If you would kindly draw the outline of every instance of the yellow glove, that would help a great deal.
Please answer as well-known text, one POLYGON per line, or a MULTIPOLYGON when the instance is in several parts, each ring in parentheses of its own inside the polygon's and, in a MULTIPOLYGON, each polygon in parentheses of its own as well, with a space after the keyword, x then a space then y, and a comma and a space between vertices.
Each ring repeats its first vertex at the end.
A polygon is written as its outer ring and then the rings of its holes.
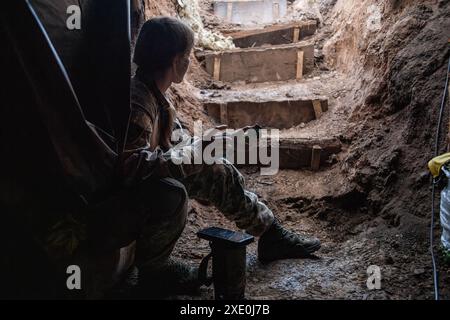
POLYGON ((450 162, 450 153, 446 153, 446 154, 441 155, 431 160, 428 164, 429 169, 432 174, 434 178, 438 177, 442 168, 446 163, 450 162))

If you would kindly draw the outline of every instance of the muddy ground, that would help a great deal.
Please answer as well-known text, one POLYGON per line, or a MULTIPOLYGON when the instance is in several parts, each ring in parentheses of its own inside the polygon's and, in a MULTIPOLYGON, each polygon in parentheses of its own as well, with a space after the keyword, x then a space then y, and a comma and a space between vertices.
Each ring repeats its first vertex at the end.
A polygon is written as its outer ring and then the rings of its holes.
MULTIPOLYGON (((307 1, 299 0, 292 3, 285 21, 316 19, 320 26, 313 38, 316 45, 316 69, 313 74, 300 82, 285 83, 217 85, 213 83, 195 61, 187 81, 171 94, 183 118, 188 123, 200 118, 210 122, 202 106, 202 99, 240 99, 244 97, 269 98, 311 95, 328 96, 330 109, 321 119, 281 132, 284 137, 321 138, 338 137, 344 146, 334 165, 319 172, 283 170, 273 177, 261 177, 257 168, 243 169, 249 189, 261 196, 287 228, 306 234, 313 234, 322 240, 323 246, 316 259, 282 261, 263 266, 257 260, 255 243, 248 248, 248 275, 247 298, 252 299, 433 299, 433 289, 431 261, 429 252, 430 184, 426 163, 432 157, 439 103, 444 86, 446 66, 450 53, 447 41, 450 35, 450 1, 335 0, 307 1), (382 289, 377 291, 367 290, 367 268, 371 265, 380 266, 382 274, 382 289), (187 97, 188 106, 182 102, 187 97)), ((236 230, 215 208, 191 201, 187 226, 173 254, 196 265, 209 251, 208 243, 197 238, 195 233, 204 227, 219 226, 236 230)), ((241 27, 223 24, 211 15, 210 1, 201 1, 205 25, 216 30, 235 30, 241 27)), ((442 296, 449 299, 450 268, 439 261, 442 296)), ((152 6, 148 15, 175 14, 173 3, 168 0, 152 6)), ((212 298, 212 289, 204 288, 199 298, 212 298)), ((436 240, 438 244, 439 226, 436 222, 436 240)), ((440 152, 445 150, 445 142, 443 138, 440 152)))

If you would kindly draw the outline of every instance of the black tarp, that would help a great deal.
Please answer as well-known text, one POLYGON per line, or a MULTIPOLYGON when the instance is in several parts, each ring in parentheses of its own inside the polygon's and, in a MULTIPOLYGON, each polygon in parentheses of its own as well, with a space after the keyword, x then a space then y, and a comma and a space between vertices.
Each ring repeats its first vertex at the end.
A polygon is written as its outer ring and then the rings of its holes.
POLYGON ((51 287, 48 282, 53 273, 51 265, 35 240, 41 233, 46 231, 54 217, 83 206, 80 195, 88 199, 99 193, 106 194, 111 186, 119 157, 129 111, 130 51, 129 2, 125 0, 110 1, 102 0, 79 1, 83 12, 82 31, 69 30, 65 27, 67 5, 78 1, 50 0, 40 1, 15 0, 4 3, 0 12, 1 69, 0 108, 0 242, 6 245, 0 262, 1 296, 6 293, 9 297, 44 297, 42 291, 51 287), (87 123, 86 119, 114 136, 117 143, 108 145, 87 123))
POLYGON ((129 0, 32 0, 33 5, 52 41, 68 73, 87 119, 101 129, 117 139, 117 143, 113 147, 116 152, 120 153, 129 113, 129 93, 130 69, 130 15, 129 0), (69 30, 65 24, 69 16, 66 9, 72 5, 80 6, 82 14, 80 30, 69 30))
MULTIPOLYGON (((5 97, 9 104, 15 105, 12 109, 19 108, 23 110, 25 115, 29 108, 37 110, 38 116, 34 121, 42 121, 52 145, 67 178, 68 183, 74 186, 75 190, 81 194, 88 194, 96 192, 111 179, 117 156, 88 125, 68 75, 57 53, 32 7, 28 1, 19 1, 14 5, 6 5, 11 10, 2 10, 2 18, 7 38, 13 49, 11 60, 18 60, 18 68, 9 72, 16 77, 22 74, 27 79, 21 96, 32 95, 33 102, 26 105, 20 104, 20 96, 5 97), (30 88, 25 88, 26 83, 30 88)), ((8 117, 9 121, 16 122, 19 129, 21 119, 14 119, 8 117)), ((128 92, 128 88, 125 84, 123 91, 128 92)), ((128 107, 129 102, 125 101, 124 107, 128 107)), ((33 161, 33 157, 29 157, 29 162, 33 161)), ((22 148, 27 148, 26 143, 22 148)))
MULTIPOLYGON (((20 109, 22 114, 30 114, 30 108, 38 108, 40 117, 33 117, 33 124, 42 121, 48 135, 46 141, 51 141, 70 184, 76 185, 77 192, 88 195, 96 192, 109 182, 122 148, 129 114, 130 52, 130 9, 129 0, 110 1, 106 0, 22 0, 5 4, 2 13, 3 42, 5 46, 2 62, 6 62, 2 71, 6 86, 2 87, 4 95, 2 99, 3 109, 2 119, 12 126, 10 133, 19 129, 26 120, 16 114, 20 109), (76 4, 82 8, 82 19, 81 30, 70 30, 66 27, 67 7, 76 4), (23 80, 18 81, 22 87, 13 92, 7 82, 13 82, 24 76, 27 83, 23 80), (100 130, 94 132, 87 126, 86 119, 100 130), (13 65, 12 60, 18 60, 18 65, 13 65), (20 99, 34 100, 25 102, 20 99), (11 49, 8 57, 7 48, 11 49), (102 140, 95 133, 100 133, 102 140), (103 132, 109 134, 107 139, 103 132)), ((136 7, 140 1, 131 1, 136 7)), ((18 144, 12 143, 12 148, 17 148, 18 144)), ((23 148, 30 148, 24 143, 23 148)), ((9 154, 6 149, 2 154, 9 154)), ((28 130, 29 126, 20 130, 28 130)), ((14 139, 10 137, 8 143, 14 139)))

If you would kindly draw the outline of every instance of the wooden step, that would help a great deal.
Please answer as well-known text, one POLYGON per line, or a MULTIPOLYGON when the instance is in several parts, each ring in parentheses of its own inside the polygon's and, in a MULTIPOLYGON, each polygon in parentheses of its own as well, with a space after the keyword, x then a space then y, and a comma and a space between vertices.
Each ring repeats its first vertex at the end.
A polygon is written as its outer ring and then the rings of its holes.
MULTIPOLYGON (((339 139, 335 138, 311 139, 290 139, 282 138, 279 142, 279 169, 308 169, 316 171, 329 166, 336 161, 332 159, 333 155, 339 154, 342 150, 342 145, 339 139)), ((272 151, 269 141, 268 147, 263 147, 262 151, 258 146, 259 142, 252 141, 253 143, 247 143, 245 147, 245 159, 238 160, 238 154, 235 149, 234 158, 228 157, 228 160, 236 166, 239 167, 253 166, 268 167, 267 163, 263 165, 258 154, 262 153, 271 159, 272 151), (253 160, 250 160, 250 151, 252 154, 253 160)))
POLYGON ((208 73, 217 81, 230 82, 243 81, 251 83, 278 81, 298 80, 303 78, 304 75, 312 71, 314 67, 314 44, 310 41, 304 41, 299 43, 269 47, 251 48, 227 50, 222 52, 204 51, 197 52, 197 57, 201 62, 208 73))
POLYGON ((282 100, 260 101, 235 101, 222 103, 216 102, 206 102, 204 105, 209 116, 213 118, 218 123, 234 128, 238 128, 257 124, 263 127, 282 129, 290 128, 320 118, 322 114, 328 110, 328 100, 325 98, 318 98, 313 100, 309 99, 302 99, 294 100, 288 99, 282 100))
POLYGON ((306 37, 314 35, 317 29, 317 24, 315 20, 302 23, 295 23, 280 25, 274 25, 263 29, 240 31, 228 34, 226 35, 232 37, 235 45, 240 48, 244 48, 259 47, 267 45, 278 45, 296 43, 305 39, 306 37))
POLYGON ((337 139, 332 138, 330 139, 317 139, 313 140, 297 139, 281 139, 280 144, 280 169, 290 169, 309 168, 314 171, 318 170, 322 167, 330 165, 329 160, 332 155, 336 155, 341 152, 342 148, 341 142, 337 139))

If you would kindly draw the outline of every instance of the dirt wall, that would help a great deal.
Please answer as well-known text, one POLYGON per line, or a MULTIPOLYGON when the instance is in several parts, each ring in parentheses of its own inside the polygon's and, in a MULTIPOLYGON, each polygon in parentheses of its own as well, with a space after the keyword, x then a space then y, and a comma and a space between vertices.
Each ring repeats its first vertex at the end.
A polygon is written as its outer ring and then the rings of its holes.
POLYGON ((401 216, 411 214, 418 216, 429 216, 429 180, 427 174, 426 163, 432 157, 440 100, 443 90, 448 57, 450 56, 448 41, 450 26, 450 12, 449 1, 337 1, 330 14, 331 25, 329 27, 335 35, 324 46, 325 59, 331 65, 344 72, 354 71, 354 103, 351 121, 354 129, 348 138, 352 141, 350 155, 342 165, 349 170, 350 177, 368 196, 369 203, 376 213, 379 209, 388 216, 401 216))

